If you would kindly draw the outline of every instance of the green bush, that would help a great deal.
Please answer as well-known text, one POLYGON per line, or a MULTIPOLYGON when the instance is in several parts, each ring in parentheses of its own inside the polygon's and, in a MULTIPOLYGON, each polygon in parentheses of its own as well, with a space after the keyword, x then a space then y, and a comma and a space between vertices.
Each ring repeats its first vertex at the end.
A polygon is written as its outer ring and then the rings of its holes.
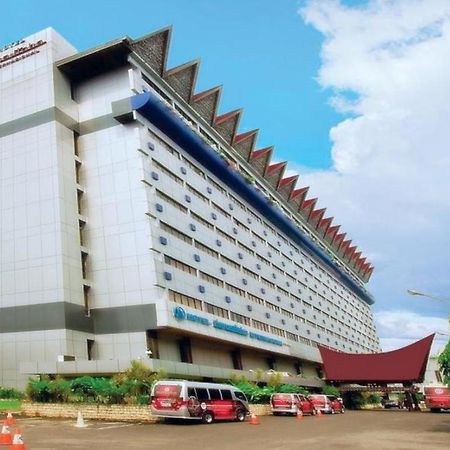
POLYGON ((338 389, 334 386, 330 385, 326 385, 322 390, 325 395, 332 395, 338 397, 340 397, 340 393, 338 389))
POLYGON ((33 401, 46 403, 52 401, 51 386, 51 381, 47 378, 43 378, 41 379, 30 379, 28 385, 26 389, 27 396, 33 401))
POLYGON ((375 404, 380 404, 382 399, 380 395, 376 393, 370 392, 371 393, 367 393, 366 400, 367 403, 370 404, 374 405, 375 404))
MULTIPOLYGON (((168 376, 162 369, 154 373, 141 362, 132 360, 131 368, 111 378, 86 376, 79 377, 69 380, 61 378, 51 379, 47 376, 40 379, 30 379, 26 391, 27 395, 32 401, 41 402, 63 402, 84 403, 119 404, 123 403, 136 404, 148 404, 150 391, 154 382, 168 376)), ((21 394, 16 391, 15 395, 21 394)))
POLYGON ((24 398, 24 393, 20 391, 13 388, 0 387, 0 399, 15 399, 20 400, 24 398))

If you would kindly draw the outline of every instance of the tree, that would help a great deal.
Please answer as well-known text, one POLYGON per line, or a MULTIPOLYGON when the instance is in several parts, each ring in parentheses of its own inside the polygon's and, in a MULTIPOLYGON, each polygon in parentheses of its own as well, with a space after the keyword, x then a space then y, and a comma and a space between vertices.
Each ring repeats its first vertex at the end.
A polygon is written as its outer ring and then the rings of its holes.
POLYGON ((438 358, 438 363, 441 371, 444 376, 444 383, 450 386, 450 341, 449 341, 444 349, 441 353, 438 358))

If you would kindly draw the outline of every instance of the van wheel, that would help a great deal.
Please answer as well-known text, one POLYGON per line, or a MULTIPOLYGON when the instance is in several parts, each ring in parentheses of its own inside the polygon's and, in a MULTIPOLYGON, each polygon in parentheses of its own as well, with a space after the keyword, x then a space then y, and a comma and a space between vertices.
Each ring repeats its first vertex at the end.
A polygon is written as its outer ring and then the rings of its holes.
POLYGON ((245 411, 244 411, 241 409, 239 409, 236 413, 236 421, 240 422, 244 422, 246 417, 245 411))
POLYGON ((207 411, 207 412, 204 413, 202 417, 202 422, 206 424, 210 424, 214 422, 214 416, 212 412, 207 411))

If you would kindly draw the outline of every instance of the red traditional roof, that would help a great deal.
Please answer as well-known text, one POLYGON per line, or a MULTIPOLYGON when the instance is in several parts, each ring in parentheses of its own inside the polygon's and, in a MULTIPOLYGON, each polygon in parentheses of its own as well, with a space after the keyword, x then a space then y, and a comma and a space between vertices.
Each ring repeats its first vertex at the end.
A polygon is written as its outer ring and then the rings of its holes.
POLYGON ((319 345, 319 349, 322 359, 325 373, 327 381, 365 384, 396 383, 409 383, 422 382, 423 380, 434 333, 414 343, 402 348, 393 351, 370 354, 353 354, 340 352, 323 347, 319 345))

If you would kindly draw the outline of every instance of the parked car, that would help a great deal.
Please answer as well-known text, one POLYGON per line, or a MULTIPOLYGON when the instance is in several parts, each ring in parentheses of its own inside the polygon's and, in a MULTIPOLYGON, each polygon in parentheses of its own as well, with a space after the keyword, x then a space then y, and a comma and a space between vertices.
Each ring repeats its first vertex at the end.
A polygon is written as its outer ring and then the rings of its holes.
POLYGON ((328 414, 333 414, 334 412, 333 408, 332 407, 330 399, 325 395, 321 394, 313 394, 308 396, 308 398, 313 404, 316 411, 320 411, 319 410, 323 413, 328 414))
POLYGON ((247 399, 244 393, 232 385, 176 380, 162 380, 155 383, 152 389, 151 396, 151 410, 153 415, 166 418, 177 418, 184 419, 201 420, 205 423, 209 424, 217 420, 234 420, 243 422, 249 413, 249 407, 247 399))
POLYGON ((315 415, 316 411, 313 404, 309 399, 304 396, 300 394, 282 393, 276 393, 271 396, 270 402, 273 415, 290 414, 296 415, 300 411, 304 414, 315 415))
POLYGON ((327 398, 330 400, 332 409, 332 413, 339 413, 343 414, 345 411, 345 409, 342 398, 335 396, 331 395, 327 395, 327 398))
POLYGON ((430 409, 431 412, 439 412, 442 410, 450 410, 450 389, 446 387, 425 387, 424 390, 426 407, 430 409))
POLYGON ((387 409, 397 408, 400 409, 402 408, 402 405, 400 401, 391 399, 388 399, 383 401, 384 408, 387 409))

